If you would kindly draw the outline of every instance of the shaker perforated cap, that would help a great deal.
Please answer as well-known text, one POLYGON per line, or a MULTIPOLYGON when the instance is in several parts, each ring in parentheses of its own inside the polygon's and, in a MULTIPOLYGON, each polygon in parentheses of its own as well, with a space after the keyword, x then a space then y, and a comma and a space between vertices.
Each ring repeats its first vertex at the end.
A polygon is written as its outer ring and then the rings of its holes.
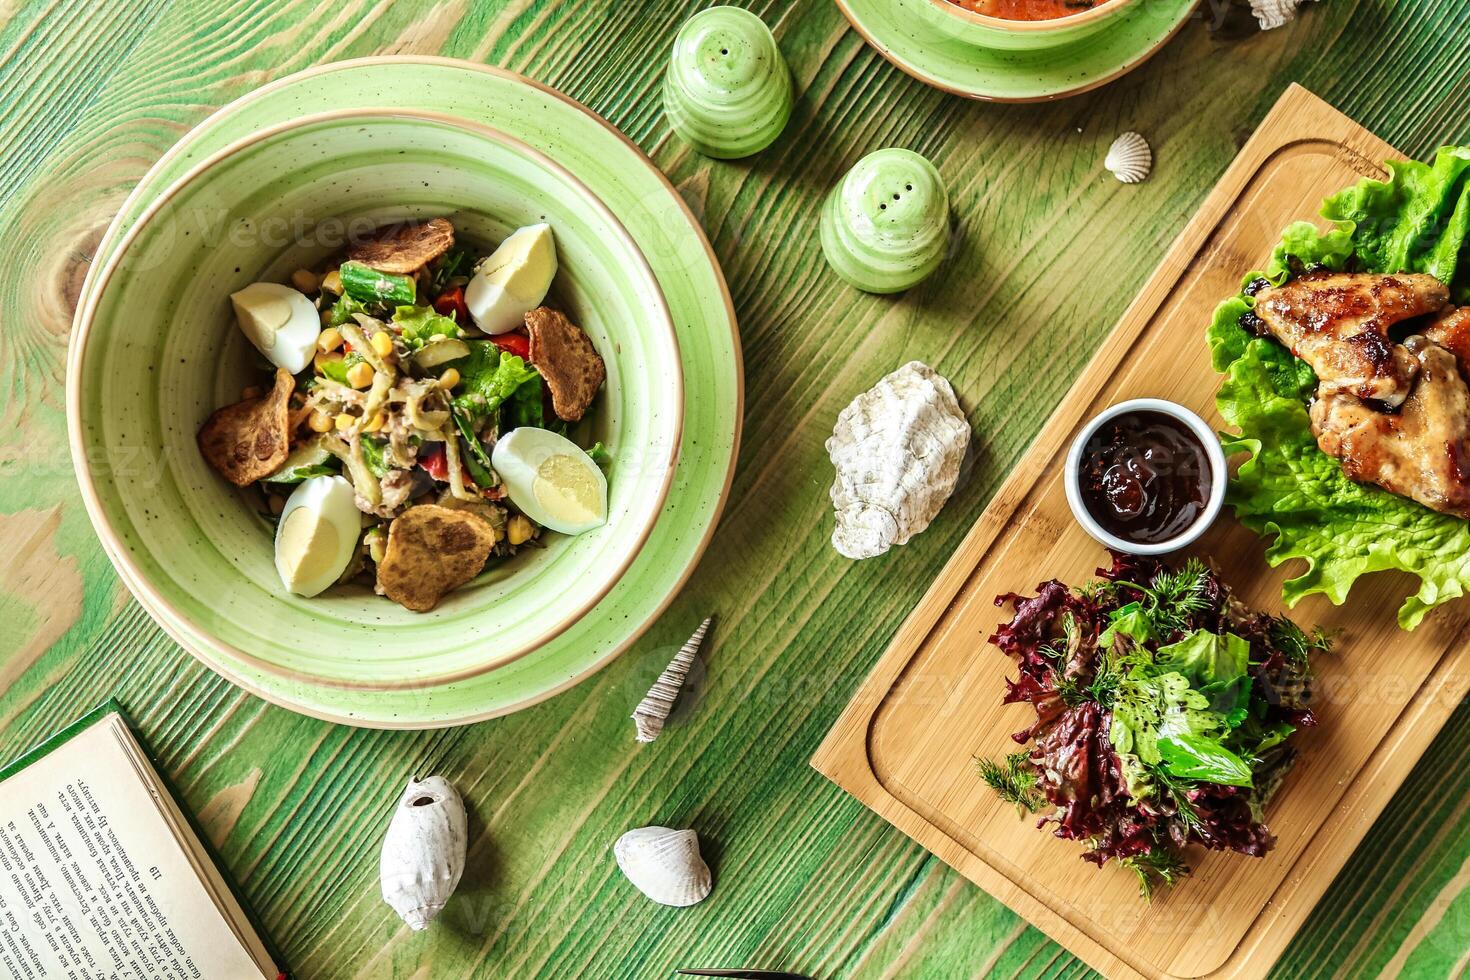
POLYGON ((859 160, 828 195, 821 217, 821 243, 826 260, 840 277, 861 290, 876 293, 890 293, 910 288, 934 272, 947 252, 950 236, 948 193, 938 172, 926 158, 905 148, 881 149, 859 160))
POLYGON ((757 15, 737 7, 719 6, 706 9, 688 20, 679 30, 674 43, 664 81, 664 108, 676 133, 704 155, 726 159, 742 158, 762 150, 779 136, 791 115, 793 99, 790 71, 769 28, 757 15))

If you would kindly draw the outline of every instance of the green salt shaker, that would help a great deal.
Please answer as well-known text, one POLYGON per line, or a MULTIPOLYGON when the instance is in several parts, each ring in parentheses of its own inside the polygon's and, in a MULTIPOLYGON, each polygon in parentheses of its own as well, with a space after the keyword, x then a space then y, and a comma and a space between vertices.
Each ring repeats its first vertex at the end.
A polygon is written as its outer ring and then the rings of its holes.
POLYGON ((682 26, 676 36, 664 84, 664 107, 676 133, 701 153, 715 158, 732 159, 753 155, 773 142, 787 124, 793 104, 791 75, 772 34, 760 17, 744 9, 730 6, 714 6, 695 15, 682 26))
POLYGON ((886 147, 859 160, 830 193, 823 207, 820 223, 821 246, 828 263, 839 276, 857 288, 872 293, 892 293, 908 289, 930 275, 946 256, 950 235, 948 195, 937 169, 925 157, 906 149, 886 147))

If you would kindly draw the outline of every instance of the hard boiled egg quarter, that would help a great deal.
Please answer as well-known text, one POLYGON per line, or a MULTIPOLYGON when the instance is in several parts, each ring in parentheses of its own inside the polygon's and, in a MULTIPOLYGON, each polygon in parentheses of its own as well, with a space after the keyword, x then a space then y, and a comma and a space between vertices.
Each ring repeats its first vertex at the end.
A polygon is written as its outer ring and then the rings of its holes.
POLYGON ((319 314, 311 300, 302 293, 288 286, 266 282, 256 282, 230 295, 240 328, 253 345, 273 364, 293 374, 302 372, 311 361, 321 329, 319 314))
POLYGON ((569 534, 578 534, 605 524, 607 519, 607 486, 604 474, 588 454, 567 438, 545 429, 527 426, 515 429, 496 443, 492 455, 492 466, 501 478, 512 503, 535 522, 553 530, 569 534))
POLYGON ((522 327, 526 313, 540 306, 544 300, 557 270, 557 261, 553 236, 550 225, 542 223, 521 228, 514 232, 487 258, 479 265, 465 290, 464 301, 479 329, 489 334, 499 334, 522 327))
POLYGON ((354 500, 353 487, 343 476, 314 476, 300 483, 289 497, 281 513, 275 540, 275 564, 287 591, 307 597, 315 596, 336 582, 351 561, 358 546, 362 518, 354 500))

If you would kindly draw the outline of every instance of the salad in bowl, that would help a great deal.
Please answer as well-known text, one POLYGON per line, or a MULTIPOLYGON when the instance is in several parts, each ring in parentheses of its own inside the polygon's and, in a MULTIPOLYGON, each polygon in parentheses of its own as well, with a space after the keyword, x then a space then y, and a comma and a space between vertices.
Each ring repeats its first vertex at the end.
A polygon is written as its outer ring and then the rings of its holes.
POLYGON ((200 452, 221 477, 238 486, 259 488, 261 513, 276 523, 275 564, 285 590, 310 598, 353 578, 372 582, 376 592, 413 611, 429 611, 447 594, 478 576, 487 562, 535 545, 544 528, 573 535, 601 526, 607 520, 607 484, 597 459, 606 455, 600 444, 583 449, 567 433, 592 408, 608 372, 589 337, 561 311, 542 305, 558 271, 554 231, 544 223, 518 229, 487 255, 457 242, 451 220, 439 217, 379 227, 316 269, 297 268, 286 283, 256 282, 230 294, 236 322, 271 372, 207 418, 197 435, 200 452))
POLYGON ((562 163, 489 127, 439 113, 367 109, 327 111, 260 130, 198 162, 128 227, 78 314, 67 378, 72 451, 83 501, 116 570, 145 608, 189 650, 229 677, 240 664, 303 684, 402 692, 478 677, 534 652, 584 619, 618 584, 652 538, 675 483, 685 414, 678 338, 657 278, 624 223, 562 163))

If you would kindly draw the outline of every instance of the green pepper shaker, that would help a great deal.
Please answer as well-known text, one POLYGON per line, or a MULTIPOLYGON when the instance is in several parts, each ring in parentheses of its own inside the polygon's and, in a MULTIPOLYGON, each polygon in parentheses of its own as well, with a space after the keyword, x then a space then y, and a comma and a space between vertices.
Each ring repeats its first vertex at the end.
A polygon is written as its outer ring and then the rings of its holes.
POLYGON ((760 18, 746 9, 716 5, 697 14, 679 28, 664 81, 664 107, 676 133, 703 154, 725 160, 749 156, 768 146, 783 130, 791 113, 793 100, 791 74, 770 30, 760 18))
POLYGON ((927 277, 938 267, 947 252, 950 236, 948 193, 936 168, 925 157, 904 148, 885 148, 872 153, 858 161, 831 192, 824 204, 820 222, 821 247, 829 264, 839 276, 857 288, 874 294, 904 291, 927 277))

